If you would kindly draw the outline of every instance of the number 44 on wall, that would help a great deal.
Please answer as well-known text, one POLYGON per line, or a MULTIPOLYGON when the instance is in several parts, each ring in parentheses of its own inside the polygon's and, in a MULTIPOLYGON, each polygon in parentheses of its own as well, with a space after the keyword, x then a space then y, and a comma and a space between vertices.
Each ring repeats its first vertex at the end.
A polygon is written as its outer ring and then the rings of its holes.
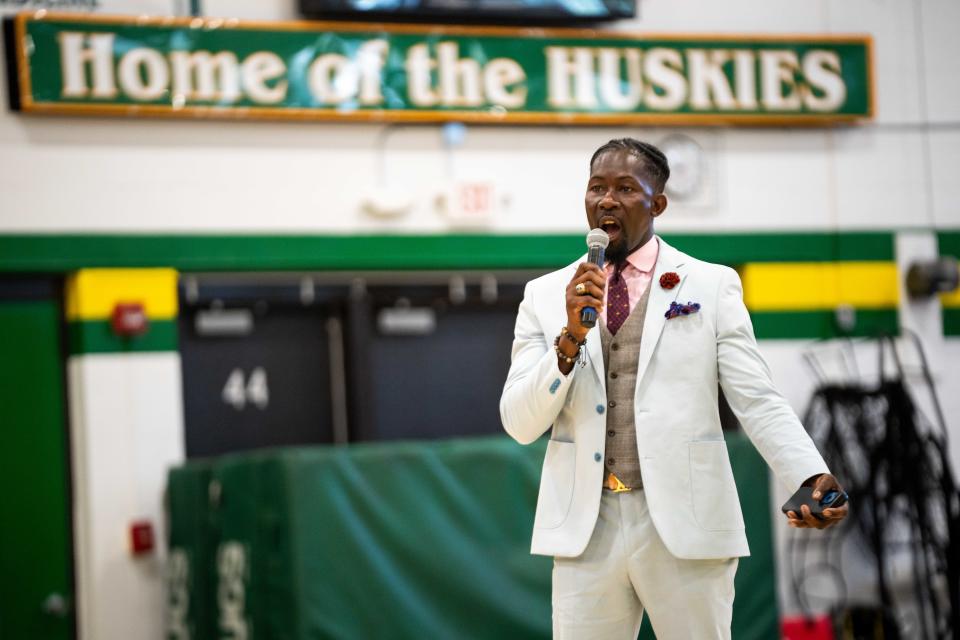
POLYGON ((221 397, 224 403, 232 406, 235 410, 240 411, 244 409, 248 403, 263 411, 269 406, 269 392, 267 375, 264 367, 255 367, 246 381, 242 368, 234 368, 229 375, 221 393, 221 397))

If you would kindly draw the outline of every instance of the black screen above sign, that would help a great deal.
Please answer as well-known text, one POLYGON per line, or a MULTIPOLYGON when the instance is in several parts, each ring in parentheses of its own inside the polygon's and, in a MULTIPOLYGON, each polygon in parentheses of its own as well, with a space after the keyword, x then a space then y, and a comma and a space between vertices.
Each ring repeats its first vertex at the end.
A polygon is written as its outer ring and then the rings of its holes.
POLYGON ((574 0, 407 0, 401 2, 396 0, 299 0, 300 12, 308 18, 338 18, 354 20, 439 21, 466 24, 479 22, 486 23, 531 23, 561 25, 622 19, 634 17, 636 13, 636 0, 596 0, 589 2, 574 0))

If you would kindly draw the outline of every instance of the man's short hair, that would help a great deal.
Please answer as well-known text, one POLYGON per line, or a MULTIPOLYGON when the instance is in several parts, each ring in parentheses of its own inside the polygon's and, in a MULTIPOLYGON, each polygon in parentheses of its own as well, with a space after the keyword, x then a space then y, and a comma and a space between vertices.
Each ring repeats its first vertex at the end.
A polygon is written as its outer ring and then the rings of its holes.
POLYGON ((651 144, 631 138, 620 138, 611 140, 596 150, 589 161, 591 170, 596 159, 602 154, 609 151, 624 150, 643 160, 647 172, 654 181, 657 192, 662 192, 670 174, 670 170, 667 158, 660 149, 651 144))

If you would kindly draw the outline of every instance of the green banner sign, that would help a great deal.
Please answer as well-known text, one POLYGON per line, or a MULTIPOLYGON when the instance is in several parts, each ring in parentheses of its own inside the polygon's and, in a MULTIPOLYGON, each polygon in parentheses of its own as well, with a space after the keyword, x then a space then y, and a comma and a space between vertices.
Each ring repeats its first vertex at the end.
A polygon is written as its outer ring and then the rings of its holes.
POLYGON ((338 120, 435 121, 595 124, 818 124, 867 118, 873 114, 872 43, 868 36, 734 36, 694 35, 649 36, 609 31, 420 26, 306 22, 257 23, 218 19, 120 18, 39 13, 17 15, 8 44, 18 72, 10 77, 20 110, 41 113, 338 120))

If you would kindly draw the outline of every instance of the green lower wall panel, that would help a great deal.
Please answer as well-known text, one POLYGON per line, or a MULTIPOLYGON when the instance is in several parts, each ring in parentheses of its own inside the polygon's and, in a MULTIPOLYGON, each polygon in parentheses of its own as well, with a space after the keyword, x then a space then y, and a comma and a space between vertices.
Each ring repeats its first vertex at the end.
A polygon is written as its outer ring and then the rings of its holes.
POLYGON ((732 266, 752 262, 889 261, 894 260, 894 233, 887 231, 867 231, 863 232, 792 232, 709 234, 663 234, 666 240, 681 250, 699 259, 732 266))
POLYGON ((102 353, 146 352, 178 351, 178 332, 176 320, 150 320, 147 332, 139 336, 129 337, 121 337, 114 334, 109 320, 88 320, 86 321, 71 321, 68 326, 69 340, 69 350, 72 355, 102 353))
MULTIPOLYGON (((492 269, 554 269, 570 263, 585 250, 581 234, 511 235, 477 234, 419 235, 53 235, 0 235, 0 271, 64 272, 84 267, 170 267, 185 271, 366 270, 492 269)), ((832 261, 853 260, 885 261, 894 260, 894 235, 891 231, 824 232, 706 233, 668 233, 663 236, 680 249, 704 260, 735 266, 752 262, 832 261)), ((753 314, 756 332, 759 339, 824 339, 841 335, 870 336, 882 332, 897 334, 896 312, 892 310, 858 310, 858 325, 849 334, 837 330, 830 311, 753 314)), ((72 327, 71 350, 75 353, 171 350, 177 348, 175 327, 159 327, 143 338, 125 341, 114 338, 105 326, 72 327)), ((953 235, 941 234, 941 244, 951 245, 953 235)))
MULTIPOLYGON (((938 233, 938 242, 940 254, 944 256, 951 256, 960 259, 960 230, 947 230, 938 233)), ((960 336, 960 308, 954 307, 945 307, 942 312, 943 332, 945 336, 960 336)))
POLYGON ((857 309, 855 326, 847 332, 837 326, 834 311, 828 310, 770 312, 751 312, 750 314, 757 339, 826 339, 843 336, 854 337, 875 337, 879 335, 899 335, 898 313, 896 309, 857 309))
POLYGON ((943 332, 945 336, 960 336, 960 308, 948 308, 943 309, 942 315, 943 323, 943 332))
MULTIPOLYGON (((524 448, 504 436, 434 442, 394 443, 296 449, 228 456, 214 462, 206 492, 200 482, 187 485, 196 499, 171 501, 171 529, 185 545, 216 539, 216 552, 183 550, 185 555, 205 557, 210 575, 206 596, 190 596, 190 602, 216 602, 215 620, 195 624, 193 638, 236 637, 289 639, 326 638, 398 638, 545 639, 551 636, 550 585, 552 559, 529 554, 530 537, 545 440, 524 448), (209 518, 197 517, 196 508, 205 497, 209 518)), ((728 445, 746 519, 752 557, 742 559, 737 576, 733 636, 745 640, 777 637, 778 620, 767 473, 763 462, 742 434, 730 434, 728 445)), ((171 473, 171 489, 178 480, 180 470, 171 473)))
POLYGON ((4 487, 0 533, 0 640, 67 640, 75 635, 72 615, 60 617, 42 614, 41 605, 51 593, 61 594, 69 605, 73 603, 73 562, 70 512, 69 447, 65 422, 65 400, 61 348, 60 305, 55 300, 0 301, 0 406, 4 407, 0 427, 0 486, 4 487))
MULTIPOLYGON (((585 252, 583 233, 570 234, 506 235, 478 234, 420 235, 255 235, 66 235, 58 234, 0 235, 0 271, 62 272, 87 267, 137 267, 164 266, 186 271, 209 270, 320 270, 557 268, 569 263, 585 252)), ((893 260, 893 232, 815 232, 664 234, 666 241, 703 260, 731 265, 753 262, 861 260, 893 260)))
POLYGON ((947 256, 952 256, 960 259, 960 229, 956 230, 942 230, 938 232, 938 246, 940 255, 947 256))

